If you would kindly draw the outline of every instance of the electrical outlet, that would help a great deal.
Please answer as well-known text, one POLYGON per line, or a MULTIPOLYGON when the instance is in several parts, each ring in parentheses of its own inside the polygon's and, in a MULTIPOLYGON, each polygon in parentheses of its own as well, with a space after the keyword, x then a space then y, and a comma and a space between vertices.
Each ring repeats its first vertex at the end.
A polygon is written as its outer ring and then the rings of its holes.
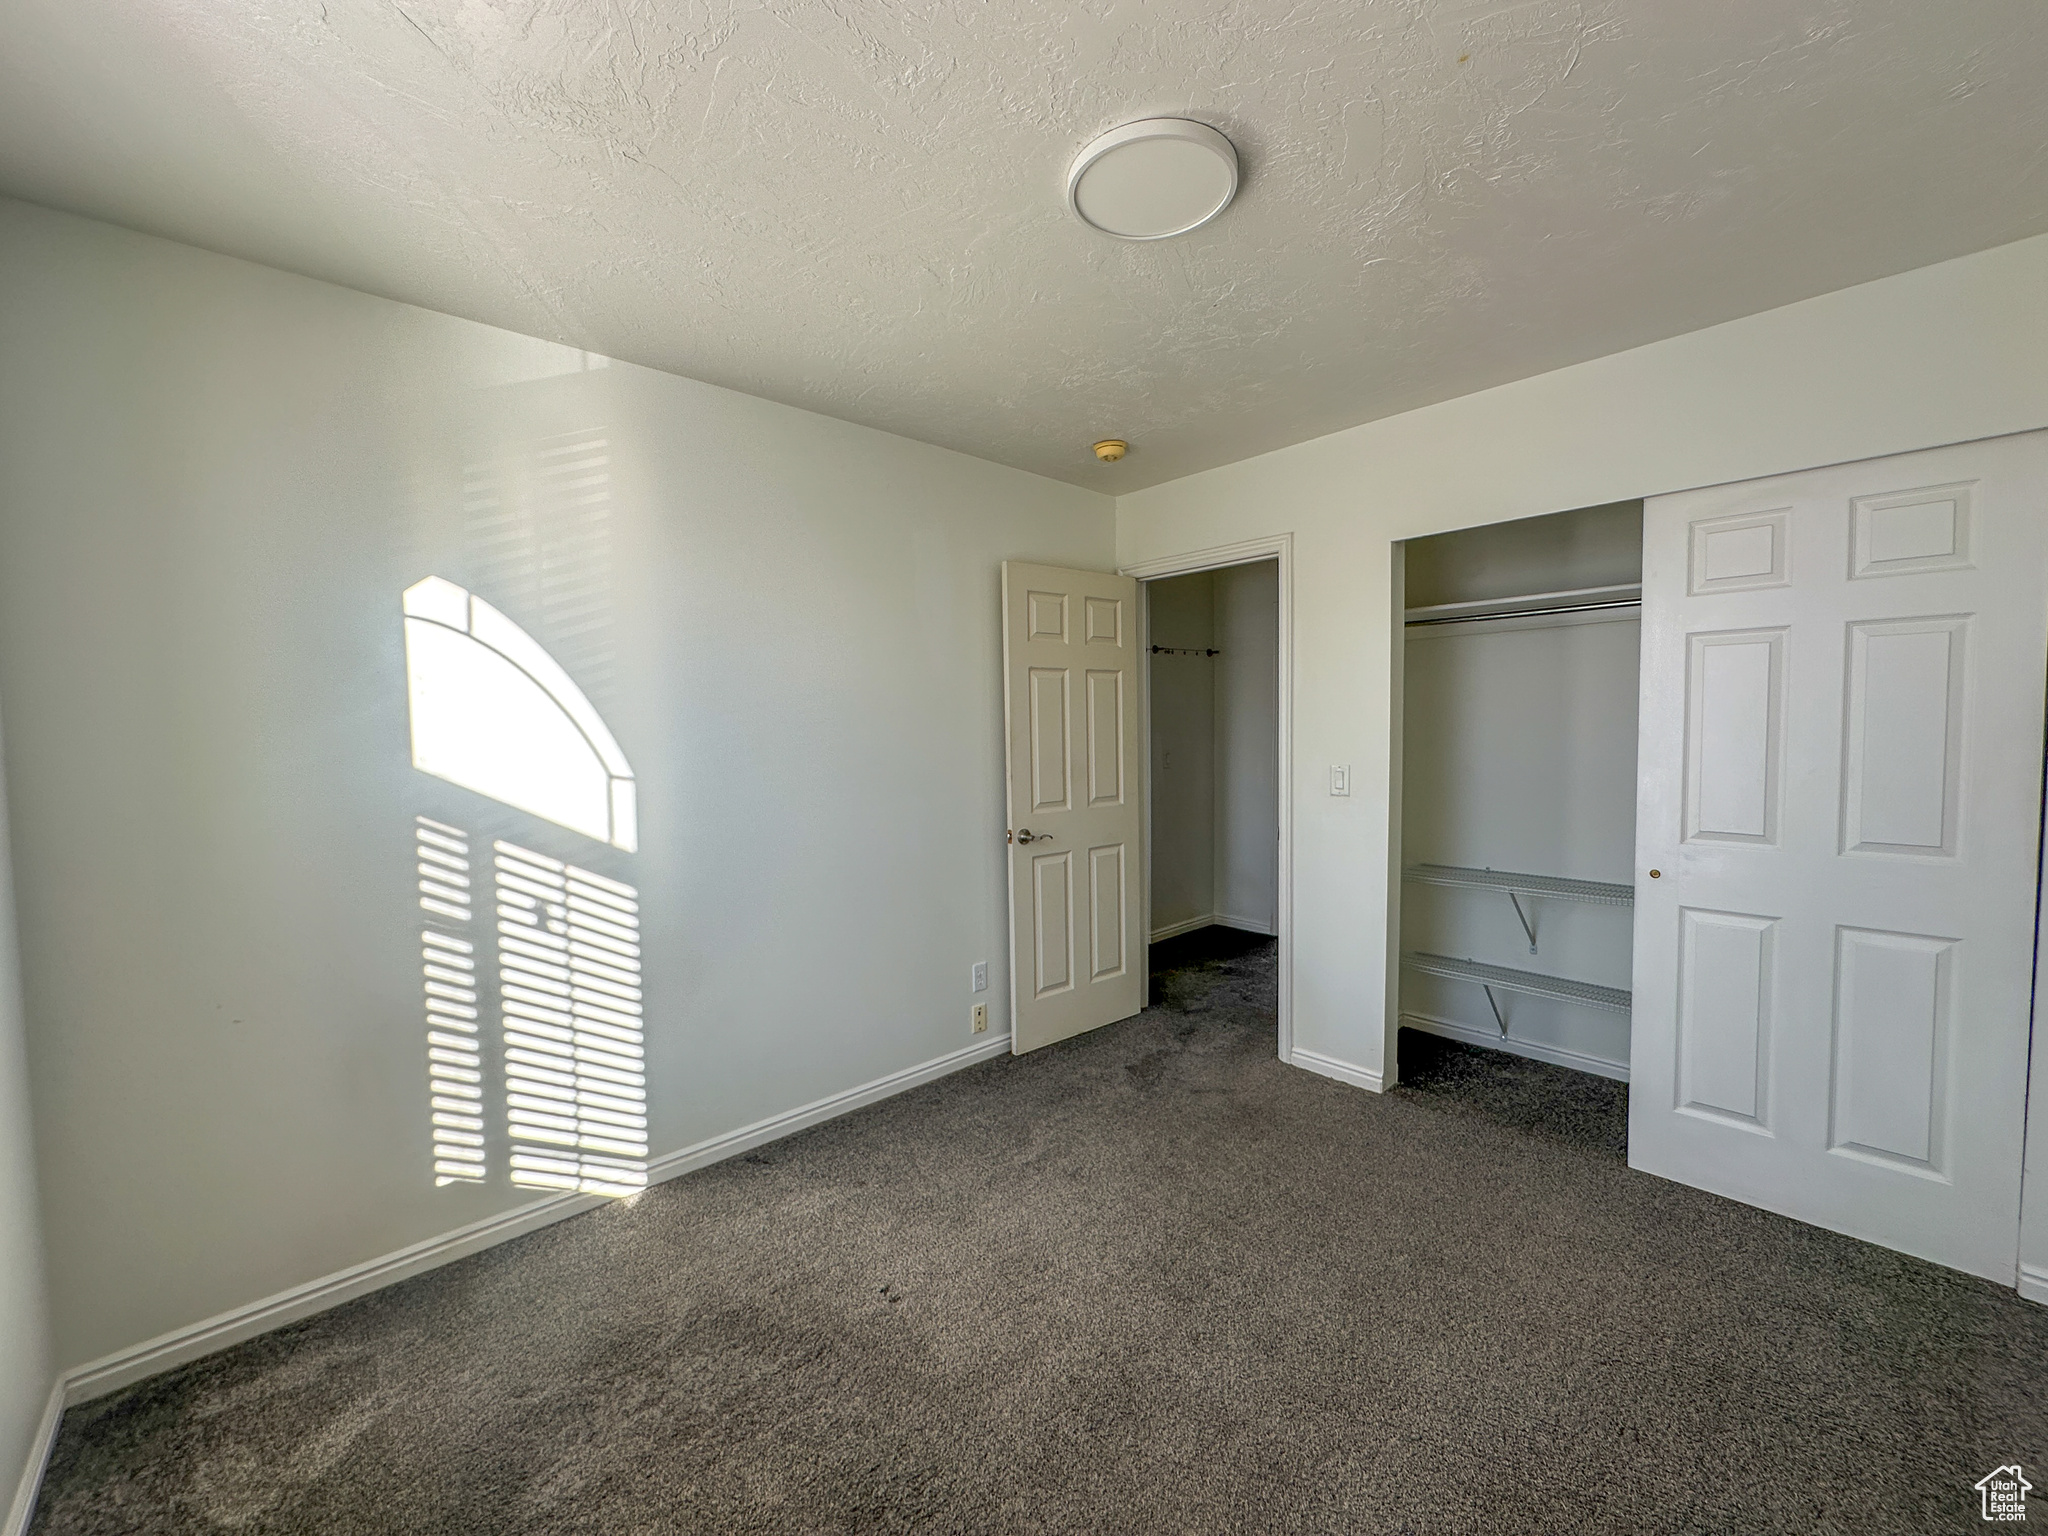
POLYGON ((977 1034, 986 1032, 988 1028, 988 1005, 984 1003, 975 1003, 972 1008, 971 1014, 972 1024, 972 1032, 977 1034))
POLYGON ((972 966, 971 975, 971 991, 978 993, 988 990, 987 962, 977 962, 972 966))

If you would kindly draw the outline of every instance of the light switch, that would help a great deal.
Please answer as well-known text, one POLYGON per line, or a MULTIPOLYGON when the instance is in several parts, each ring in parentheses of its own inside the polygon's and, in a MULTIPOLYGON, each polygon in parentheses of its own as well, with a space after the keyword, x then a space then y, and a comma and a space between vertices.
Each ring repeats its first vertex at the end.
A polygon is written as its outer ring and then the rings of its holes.
POLYGON ((1351 792, 1350 785, 1350 765, 1332 765, 1330 769, 1330 788, 1329 793, 1333 796, 1349 796, 1351 792))

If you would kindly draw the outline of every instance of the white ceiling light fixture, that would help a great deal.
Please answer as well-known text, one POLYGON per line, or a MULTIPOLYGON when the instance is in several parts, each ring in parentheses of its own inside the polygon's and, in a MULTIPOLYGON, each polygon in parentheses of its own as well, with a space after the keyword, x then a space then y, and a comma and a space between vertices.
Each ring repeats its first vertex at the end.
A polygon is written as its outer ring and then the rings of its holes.
POLYGON ((1240 172, 1236 152, 1228 137, 1204 124, 1183 118, 1153 118, 1112 129, 1087 145, 1072 163, 1067 182, 1067 202, 1074 213, 1093 228, 1122 239, 1137 241, 1161 239, 1189 232, 1214 218, 1233 200, 1240 172))

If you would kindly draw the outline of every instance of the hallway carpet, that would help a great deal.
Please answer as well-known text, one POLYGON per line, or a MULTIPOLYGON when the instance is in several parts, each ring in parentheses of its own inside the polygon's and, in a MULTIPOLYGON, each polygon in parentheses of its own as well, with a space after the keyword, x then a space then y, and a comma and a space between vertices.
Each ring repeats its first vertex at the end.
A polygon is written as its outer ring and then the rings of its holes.
POLYGON ((1002 1059, 398 1286, 67 1414, 34 1529, 40 1533, 449 1533, 1114 1533, 1783 1532, 1900 1536, 1981 1529, 1973 1483, 1997 1466, 2048 1454, 2048 1314, 1998 1287, 1627 1170, 1619 1148, 1624 1088, 1492 1053, 1411 1040, 1413 1085, 1376 1097, 1275 1060, 1271 944, 1161 975, 1156 1005, 1134 1020, 1020 1060, 1002 1059))

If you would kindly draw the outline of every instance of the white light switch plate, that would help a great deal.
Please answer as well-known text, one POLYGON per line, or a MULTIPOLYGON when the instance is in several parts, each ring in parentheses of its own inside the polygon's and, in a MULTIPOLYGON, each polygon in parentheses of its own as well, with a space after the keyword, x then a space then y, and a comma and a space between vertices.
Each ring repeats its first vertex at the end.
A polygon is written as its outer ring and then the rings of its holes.
POLYGON ((1329 793, 1333 796, 1349 796, 1351 792, 1351 771, 1349 765, 1332 765, 1330 772, 1330 788, 1329 793))

